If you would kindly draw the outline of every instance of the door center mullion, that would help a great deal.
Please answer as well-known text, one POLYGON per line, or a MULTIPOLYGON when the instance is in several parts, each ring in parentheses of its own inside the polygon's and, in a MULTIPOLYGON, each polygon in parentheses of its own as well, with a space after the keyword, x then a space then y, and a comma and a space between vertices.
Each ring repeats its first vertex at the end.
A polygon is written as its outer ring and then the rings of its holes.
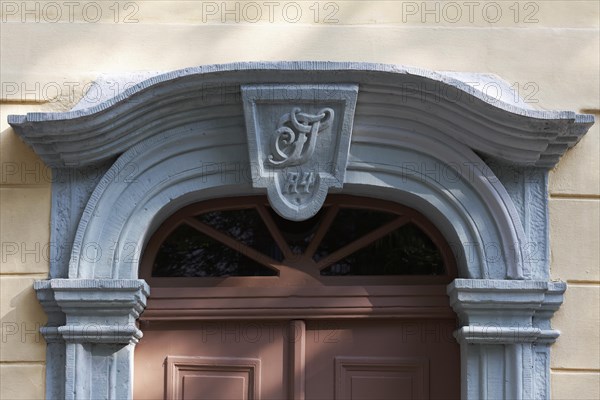
POLYGON ((291 320, 289 326, 289 367, 289 379, 290 383, 289 390, 289 398, 292 400, 305 400, 305 375, 306 359, 305 355, 306 349, 306 325, 304 320, 291 320))

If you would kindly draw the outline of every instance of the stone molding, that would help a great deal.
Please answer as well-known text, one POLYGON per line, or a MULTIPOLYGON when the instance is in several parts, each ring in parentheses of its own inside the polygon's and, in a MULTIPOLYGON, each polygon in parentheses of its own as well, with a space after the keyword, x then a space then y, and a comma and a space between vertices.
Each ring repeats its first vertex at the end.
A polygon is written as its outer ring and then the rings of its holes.
MULTIPOLYGON (((216 197, 257 194, 250 179, 240 179, 240 175, 251 176, 247 148, 239 132, 225 125, 215 127, 199 141, 197 131, 189 129, 171 131, 145 140, 122 155, 106 173, 91 195, 80 220, 73 242, 68 277, 78 279, 102 278, 137 279, 137 263, 146 240, 156 227, 175 210, 190 203, 216 197), (136 166, 126 181, 118 178, 128 165, 136 166), (218 151, 220 169, 214 169, 214 153, 218 151), (211 160, 208 170, 202 160, 211 160), (196 167, 182 169, 182 164, 196 167)), ((402 197, 402 202, 436 221, 456 253, 461 276, 468 278, 518 279, 530 274, 518 244, 525 243, 522 225, 508 193, 478 157, 467 148, 443 146, 426 138, 420 138, 381 126, 371 130, 354 140, 344 184, 344 193, 384 198, 402 197), (405 168, 404 162, 428 168, 446 168, 453 163, 467 163, 476 167, 460 176, 450 178, 430 179, 421 172, 405 168), (489 230, 495 224, 498 230, 489 230), (453 193, 465 193, 459 197, 453 193), (397 136, 393 141, 389 135, 397 136)))
POLYGON ((562 282, 555 282, 520 280, 479 280, 457 279, 448 286, 448 294, 450 298, 450 304, 459 316, 461 327, 455 334, 459 342, 473 344, 504 344, 533 342, 548 343, 553 343, 559 335, 558 331, 546 328, 546 324, 563 301, 563 294, 566 289, 566 284, 562 282))
POLYGON ((558 337, 560 332, 550 328, 550 319, 562 302, 566 284, 562 282, 556 282, 521 280, 484 280, 456 279, 447 288, 451 306, 459 316, 461 327, 454 333, 461 346, 462 382, 462 397, 468 399, 505 399, 544 400, 549 398, 550 372, 550 346, 558 337))
POLYGON ((64 320, 64 325, 43 327, 41 331, 47 341, 60 341, 86 343, 107 343, 120 344, 137 343, 142 336, 142 332, 136 327, 136 320, 145 308, 147 298, 150 292, 148 285, 143 280, 107 279, 53 279, 49 280, 35 281, 34 286, 41 303, 54 325, 64 320))
POLYGON ((385 96, 390 101, 376 105, 383 108, 399 101, 411 109, 408 113, 413 121, 425 120, 429 126, 442 130, 475 150, 514 164, 547 167, 552 168, 566 150, 576 144, 594 122, 593 116, 561 111, 545 111, 529 109, 494 98, 470 85, 468 77, 431 71, 410 67, 382 64, 342 62, 248 62, 188 68, 155 76, 137 84, 111 99, 90 108, 61 113, 32 113, 22 116, 9 116, 8 122, 48 165, 53 167, 78 166, 98 163, 116 156, 140 141, 169 127, 177 126, 180 121, 202 118, 201 108, 222 103, 236 103, 240 84, 289 83, 331 84, 352 82, 360 84, 362 94, 358 100, 366 107, 373 107, 369 97, 385 96), (151 101, 158 97, 166 100, 162 102, 151 101))
POLYGON ((142 280, 106 279, 52 279, 36 281, 34 285, 39 300, 48 315, 48 324, 40 329, 47 343, 46 399, 53 399, 132 398, 133 347, 143 336, 136 324, 136 320, 144 309, 149 292, 149 286, 142 280))

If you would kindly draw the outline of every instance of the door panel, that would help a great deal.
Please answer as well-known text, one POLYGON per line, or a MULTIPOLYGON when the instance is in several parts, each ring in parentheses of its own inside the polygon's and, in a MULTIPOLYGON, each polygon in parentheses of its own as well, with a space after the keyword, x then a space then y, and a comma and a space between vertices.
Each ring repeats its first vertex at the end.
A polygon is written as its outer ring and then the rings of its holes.
POLYGON ((416 399, 429 399, 429 360, 425 358, 401 358, 379 357, 335 357, 335 400, 342 400, 348 399, 357 400, 368 400, 377 399, 381 400, 416 399))
POLYGON ((153 322, 142 327, 145 336, 136 347, 135 356, 134 399, 204 399, 208 400, 227 399, 287 399, 289 346, 289 321, 216 321, 214 322, 153 322))
POLYGON ((307 321, 306 360, 306 399, 353 399, 451 399, 460 397, 459 376, 459 347, 452 335, 455 325, 454 320, 427 320, 419 321, 401 320, 363 319, 357 320, 307 321))
POLYGON ((178 357, 168 356, 165 361, 166 379, 166 394, 168 398, 185 400, 205 398, 217 400, 229 400, 233 399, 250 400, 260 399, 261 368, 259 359, 227 357, 178 357))

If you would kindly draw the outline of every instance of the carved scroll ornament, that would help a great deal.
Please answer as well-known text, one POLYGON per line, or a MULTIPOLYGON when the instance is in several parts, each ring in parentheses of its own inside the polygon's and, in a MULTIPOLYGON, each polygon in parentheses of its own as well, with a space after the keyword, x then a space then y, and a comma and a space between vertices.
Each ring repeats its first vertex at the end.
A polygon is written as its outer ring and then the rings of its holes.
POLYGON ((303 113, 299 107, 294 107, 291 112, 283 115, 280 119, 272 141, 272 149, 273 153, 268 157, 268 162, 272 165, 278 167, 294 166, 303 164, 313 155, 319 133, 331 126, 334 115, 334 111, 330 108, 326 108, 319 111, 316 115, 303 113))

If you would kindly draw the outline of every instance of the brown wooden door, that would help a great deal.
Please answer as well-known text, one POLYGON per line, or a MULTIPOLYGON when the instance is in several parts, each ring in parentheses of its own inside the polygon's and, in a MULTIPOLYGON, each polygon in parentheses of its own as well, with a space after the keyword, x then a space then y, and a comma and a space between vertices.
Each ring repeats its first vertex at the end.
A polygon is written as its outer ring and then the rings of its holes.
POLYGON ((453 320, 347 319, 271 321, 267 320, 192 322, 153 322, 144 326, 144 338, 135 351, 135 399, 203 399, 210 400, 257 399, 351 399, 355 400, 440 399, 459 398, 459 356, 457 347, 451 335, 454 325, 453 320))
POLYGON ((210 201, 183 208, 166 221, 149 242, 140 269, 140 276, 149 282, 152 293, 140 322, 144 336, 135 351, 134 397, 138 399, 193 399, 216 400, 252 399, 295 400, 333 400, 446 399, 459 398, 459 347, 452 335, 456 318, 448 303, 445 287, 456 275, 456 266, 448 245, 438 230, 419 213, 395 203, 345 196, 329 196, 321 212, 309 220, 298 223, 287 221, 275 214, 262 197, 210 201))

